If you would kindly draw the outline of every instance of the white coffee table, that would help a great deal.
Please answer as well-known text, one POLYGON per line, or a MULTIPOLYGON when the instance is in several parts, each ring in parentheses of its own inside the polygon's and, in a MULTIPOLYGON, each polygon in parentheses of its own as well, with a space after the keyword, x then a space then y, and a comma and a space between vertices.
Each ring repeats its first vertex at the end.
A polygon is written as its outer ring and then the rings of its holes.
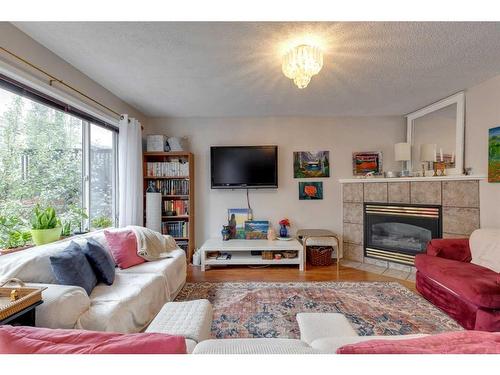
POLYGON ((287 241, 275 240, 251 240, 235 239, 226 241, 214 238, 206 241, 200 249, 201 257, 201 270, 205 271, 207 266, 228 265, 298 265, 300 271, 304 271, 304 259, 303 246, 295 239, 287 241), (284 258, 278 260, 274 259, 268 260, 264 259, 260 256, 251 255, 251 251, 273 251, 277 252, 284 251, 297 251, 298 256, 292 259, 284 258), (215 251, 231 253, 231 259, 224 260, 220 259, 208 259, 206 255, 209 252, 215 252, 215 251))

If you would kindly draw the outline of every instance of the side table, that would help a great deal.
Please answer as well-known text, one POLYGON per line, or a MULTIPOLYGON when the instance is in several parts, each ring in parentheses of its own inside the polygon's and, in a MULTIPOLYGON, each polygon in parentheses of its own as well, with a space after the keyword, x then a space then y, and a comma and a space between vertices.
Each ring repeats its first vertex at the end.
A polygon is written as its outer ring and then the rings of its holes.
POLYGON ((29 306, 22 310, 0 321, 0 327, 1 325, 24 326, 35 326, 36 316, 36 307, 44 302, 42 301, 38 301, 29 306))
POLYGON ((307 244, 307 240, 313 238, 326 238, 333 239, 337 242, 336 257, 336 267, 337 275, 339 274, 340 256, 340 242, 339 238, 336 234, 329 230, 317 229, 306 229, 302 230, 297 230, 297 236, 301 241, 303 246, 304 262, 306 265, 307 244))

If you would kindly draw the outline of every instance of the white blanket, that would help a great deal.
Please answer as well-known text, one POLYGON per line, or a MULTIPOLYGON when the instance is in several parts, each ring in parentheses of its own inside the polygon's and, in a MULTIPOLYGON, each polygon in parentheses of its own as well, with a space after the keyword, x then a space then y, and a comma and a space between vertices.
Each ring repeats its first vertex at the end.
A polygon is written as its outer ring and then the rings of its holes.
POLYGON ((138 255, 148 261, 152 261, 171 257, 169 253, 178 248, 176 243, 173 237, 169 235, 163 235, 160 233, 144 227, 134 226, 127 226, 135 233, 137 240, 137 251, 138 255))
POLYGON ((500 274, 500 230, 496 229, 478 229, 473 232, 470 237, 469 242, 472 259, 471 263, 488 268, 500 274))

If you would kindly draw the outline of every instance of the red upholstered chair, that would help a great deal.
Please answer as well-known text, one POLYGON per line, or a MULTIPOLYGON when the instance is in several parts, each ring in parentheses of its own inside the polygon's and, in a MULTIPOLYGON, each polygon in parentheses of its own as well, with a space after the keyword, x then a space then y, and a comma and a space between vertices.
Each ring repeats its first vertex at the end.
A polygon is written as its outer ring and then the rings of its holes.
MULTIPOLYGON (((429 242, 426 254, 417 255, 415 259, 415 265, 417 269, 416 280, 416 288, 425 298, 452 317, 466 329, 496 332, 500 330, 500 274, 491 269, 471 262, 472 257, 468 239, 436 239, 429 242)), ((491 248, 497 248, 497 244, 494 244, 491 248)))

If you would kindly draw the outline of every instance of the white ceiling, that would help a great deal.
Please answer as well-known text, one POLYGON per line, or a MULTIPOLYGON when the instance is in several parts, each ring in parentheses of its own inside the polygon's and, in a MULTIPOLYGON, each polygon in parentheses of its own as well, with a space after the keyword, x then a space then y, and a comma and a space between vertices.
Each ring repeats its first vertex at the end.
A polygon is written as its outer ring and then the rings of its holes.
POLYGON ((500 73, 500 23, 293 23, 155 22, 111 23, 19 22, 14 25, 149 117, 285 116, 324 116, 399 115, 407 113, 494 76, 500 73), (304 90, 299 90, 281 72, 280 57, 287 45, 307 34, 318 38, 325 51, 324 68, 304 90))

